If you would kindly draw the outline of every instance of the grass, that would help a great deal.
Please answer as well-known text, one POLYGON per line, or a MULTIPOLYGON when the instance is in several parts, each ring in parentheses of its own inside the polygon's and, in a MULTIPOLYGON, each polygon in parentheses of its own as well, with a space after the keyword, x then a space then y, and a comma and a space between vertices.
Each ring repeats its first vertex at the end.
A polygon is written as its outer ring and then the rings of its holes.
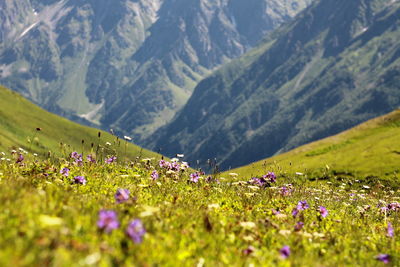
POLYGON ((143 157, 162 157, 157 154, 121 140, 110 134, 93 128, 82 126, 43 110, 16 93, 12 91, 0 86, 0 151, 8 151, 15 149, 22 148, 38 155, 46 157, 49 152, 58 154, 54 156, 60 156, 63 152, 76 150, 82 153, 96 152, 99 154, 111 154, 123 157, 127 156, 132 158, 140 155, 143 157), (107 142, 113 144, 113 147, 105 145, 107 142), (36 128, 42 128, 38 132, 36 128), (100 132, 100 139, 98 136, 100 132))
POLYGON ((384 266, 375 258, 381 253, 390 255, 391 266, 398 266, 400 249, 400 225, 399 221, 400 207, 386 212, 381 208, 400 200, 400 191, 392 191, 379 183, 368 188, 355 179, 346 179, 333 183, 316 181, 312 182, 303 177, 289 176, 278 170, 276 184, 259 186, 234 176, 231 181, 215 176, 208 180, 205 175, 196 182, 190 180, 190 170, 175 171, 161 166, 155 160, 106 164, 103 160, 93 163, 85 161, 81 166, 71 157, 39 160, 29 153, 21 163, 14 163, 18 155, 8 155, 13 161, 0 161, 0 265, 8 266, 183 266, 384 266), (107 210, 116 212, 119 227, 107 233, 97 225, 100 210, 107 210), (134 242, 125 232, 131 220, 140 220, 146 232, 141 242, 134 242), (130 190, 130 198, 122 203, 117 203, 114 196, 118 188, 130 190), (300 200, 308 201, 309 207, 294 217, 292 213, 300 200), (287 258, 282 258, 279 250, 288 245, 292 254, 287 258), (80 175, 86 178, 87 184, 76 184, 73 177, 80 175), (328 216, 322 217, 319 211, 320 205, 328 209, 328 216), (387 236, 389 222, 393 227, 395 236, 387 236), (69 177, 60 173, 61 168, 69 168, 69 177), (154 170, 160 175, 156 181, 150 178, 154 170), (295 225, 299 222, 304 222, 304 228, 295 230, 295 225), (285 195, 283 187, 290 188, 285 195))
POLYGON ((336 176, 342 174, 361 178, 372 177, 396 184, 400 179, 400 109, 389 114, 369 121, 337 135, 320 140, 300 147, 285 153, 239 168, 230 171, 245 177, 249 177, 259 175, 272 166, 277 166, 289 173, 293 174, 297 172, 306 174, 313 177, 336 176))
MULTIPOLYGON (((260 165, 259 173, 276 172, 276 183, 268 178, 259 184, 240 175, 232 174, 226 179, 217 174, 209 176, 185 167, 183 163, 159 161, 154 153, 143 151, 143 156, 155 156, 147 159, 138 159, 139 148, 129 143, 126 156, 123 147, 114 137, 103 132, 99 139, 97 130, 75 124, 44 111, 3 87, 0 91, 1 110, 0 209, 0 266, 258 266, 385 266, 376 256, 385 254, 391 266, 400 266, 400 202, 400 191, 386 186, 379 179, 367 185, 357 177, 348 176, 334 181, 309 180, 307 176, 296 175, 276 164, 260 165), (103 221, 106 225, 116 220, 113 229, 107 232, 100 223, 100 213, 105 210, 115 213, 116 218, 103 221), (83 158, 81 163, 70 155, 77 149, 95 156, 95 162, 83 158), (118 202, 115 196, 119 189, 129 190, 129 196, 118 202), (131 237, 126 233, 132 221, 141 222, 143 229, 131 228, 131 237), (309 207, 293 215, 298 208, 299 201, 306 201, 309 207), (104 161, 111 155, 117 155, 119 160, 110 164, 104 161), (96 153, 87 142, 95 142, 94 148, 100 145, 101 153, 96 153), (280 250, 285 247, 290 247, 290 255, 283 256, 280 250), (327 208, 328 216, 322 216, 321 207, 327 208), (85 183, 78 183, 78 176, 84 177, 85 183), (27 137, 35 142, 25 146, 27 137), (59 147, 57 139, 68 145, 59 147), (300 221, 305 226, 296 228, 300 221), (43 127, 36 133, 36 127, 43 127), (111 145, 104 145, 107 139, 111 145), (66 168, 70 171, 61 173, 66 168)), ((390 136, 390 130, 398 130, 400 112, 396 112, 369 122, 338 136, 336 142, 323 140, 302 151, 303 159, 312 159, 336 153, 368 139, 378 142, 377 134, 390 136)))

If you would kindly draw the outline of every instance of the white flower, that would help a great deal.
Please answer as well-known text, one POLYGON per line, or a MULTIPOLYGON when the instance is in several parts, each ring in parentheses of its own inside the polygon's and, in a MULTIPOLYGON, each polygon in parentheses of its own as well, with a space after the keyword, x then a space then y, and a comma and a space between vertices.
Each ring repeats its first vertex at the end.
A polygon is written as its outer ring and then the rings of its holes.
POLYGON ((124 136, 124 139, 128 141, 131 141, 132 139, 132 138, 128 136, 124 136))
POLYGON ((179 158, 183 158, 184 156, 184 154, 177 154, 176 156, 179 158))

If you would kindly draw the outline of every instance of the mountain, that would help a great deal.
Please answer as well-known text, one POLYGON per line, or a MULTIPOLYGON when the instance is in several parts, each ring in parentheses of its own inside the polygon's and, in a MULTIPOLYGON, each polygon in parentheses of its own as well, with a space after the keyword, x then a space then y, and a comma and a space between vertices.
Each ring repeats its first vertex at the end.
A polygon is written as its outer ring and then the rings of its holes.
POLYGON ((264 175, 267 169, 273 167, 278 167, 289 173, 301 172, 322 177, 321 172, 326 172, 341 175, 363 178, 370 176, 376 177, 397 182, 400 177, 400 168, 398 163, 400 159, 400 139, 398 138, 400 134, 400 109, 386 115, 370 120, 342 133, 297 148, 288 152, 242 167, 229 171, 248 178, 259 175, 264 175))
POLYGON ((240 0, 47 0, 4 0, 0 4, 0 83, 12 88, 48 110, 67 117, 105 129, 112 128, 116 131, 142 138, 170 120, 189 98, 196 84, 218 66, 242 54, 252 47, 268 32, 290 19, 312 1, 310 0, 251 0, 244 2, 240 0))
POLYGON ((126 156, 132 159, 140 155, 143 157, 161 157, 159 154, 143 149, 133 144, 120 140, 108 133, 84 126, 75 123, 46 111, 27 100, 17 93, 0 86, 0 152, 5 152, 8 156, 8 152, 12 149, 22 148, 30 152, 34 152, 41 156, 47 156, 49 151, 56 155, 62 155, 62 153, 69 153, 73 150, 87 153, 91 151, 99 156, 106 156, 109 154, 117 154, 119 158, 126 156), (106 141, 112 144, 106 146, 106 141), (42 128, 37 132, 36 128, 42 128), (100 131, 100 138, 98 135, 100 131))
POLYGON ((400 1, 384 0, 320 0, 315 2, 291 22, 281 27, 267 37, 258 47, 231 63, 221 68, 199 83, 188 102, 171 123, 160 129, 145 142, 149 148, 161 148, 165 154, 185 153, 190 161, 198 160, 203 161, 216 158, 223 170, 239 166, 287 151, 303 144, 338 133, 364 121, 392 111, 400 106, 400 42, 400 1))

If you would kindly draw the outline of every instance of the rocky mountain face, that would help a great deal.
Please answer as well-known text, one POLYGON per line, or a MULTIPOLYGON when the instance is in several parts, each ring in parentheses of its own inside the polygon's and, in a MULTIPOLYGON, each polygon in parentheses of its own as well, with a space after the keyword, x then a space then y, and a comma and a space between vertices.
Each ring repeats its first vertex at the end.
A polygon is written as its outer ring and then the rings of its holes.
POLYGON ((204 163, 208 159, 217 159, 223 169, 246 164, 293 148, 308 142, 334 134, 374 117, 387 113, 400 106, 400 5, 400 1, 390 0, 318 0, 291 22, 281 27, 271 34, 256 48, 218 70, 199 83, 188 102, 171 123, 161 128, 146 141, 147 146, 154 149, 161 148, 166 155, 177 153, 185 153, 189 161, 193 162, 199 160, 204 163))
POLYGON ((0 4, 0 83, 12 88, 50 111, 106 129, 110 128, 138 138, 145 137, 170 120, 187 101, 198 82, 221 64, 241 55, 256 44, 264 35, 290 19, 309 4, 311 0, 115 0, 2 0, 0 4))

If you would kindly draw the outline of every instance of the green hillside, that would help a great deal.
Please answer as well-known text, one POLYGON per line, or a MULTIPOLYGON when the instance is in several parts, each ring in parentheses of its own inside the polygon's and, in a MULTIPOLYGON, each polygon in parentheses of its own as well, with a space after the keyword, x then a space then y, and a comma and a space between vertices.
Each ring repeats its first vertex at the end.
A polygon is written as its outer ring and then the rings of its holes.
POLYGON ((62 150, 68 152, 75 150, 79 152, 87 152, 91 151, 103 156, 111 155, 134 157, 141 155, 144 157, 154 157, 158 154, 145 150, 141 151, 141 147, 128 143, 124 140, 120 140, 108 133, 101 131, 100 138, 98 136, 99 130, 93 128, 82 126, 48 112, 30 102, 18 94, 0 86, 0 151, 7 152, 12 149, 22 148, 40 156, 47 155, 49 151, 56 154, 61 155, 62 150), (105 145, 108 141, 112 145, 105 145), (42 128, 38 132, 36 128, 42 128))
POLYGON ((377 177, 391 180, 400 178, 400 109, 387 115, 368 121, 340 134, 330 137, 302 146, 283 154, 279 155, 239 168, 229 171, 237 173, 243 176, 253 176, 265 173, 266 169, 270 169, 272 164, 284 170, 289 173, 298 172, 315 176, 323 174, 331 174, 353 176, 358 178, 367 177, 377 177))

